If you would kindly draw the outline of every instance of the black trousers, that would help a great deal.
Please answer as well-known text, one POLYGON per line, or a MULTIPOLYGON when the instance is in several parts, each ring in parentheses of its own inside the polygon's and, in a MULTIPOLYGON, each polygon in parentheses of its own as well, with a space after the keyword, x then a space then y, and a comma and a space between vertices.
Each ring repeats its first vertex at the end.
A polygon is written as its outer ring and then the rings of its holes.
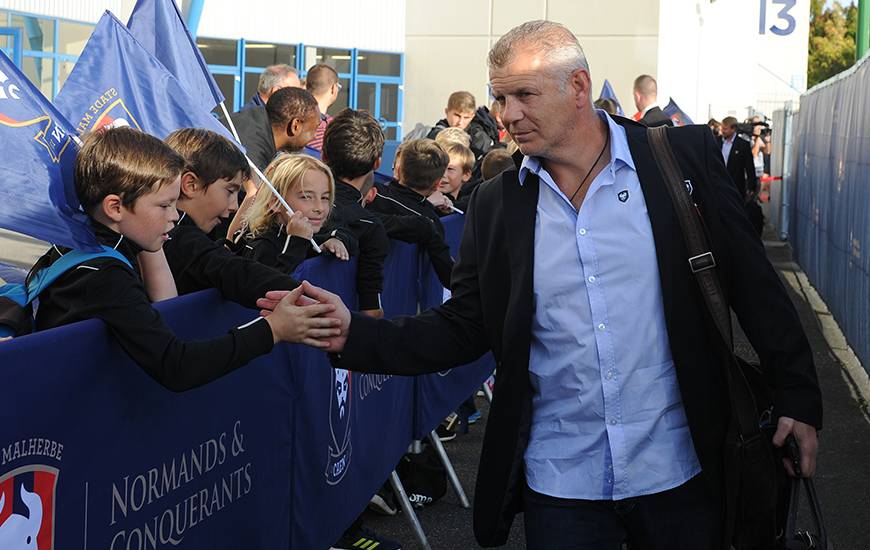
POLYGON ((626 542, 630 550, 720 550, 722 537, 722 515, 699 474, 681 486, 664 492, 616 501, 600 501, 557 498, 540 494, 526 487, 524 497, 526 542, 528 550, 620 550, 626 542))

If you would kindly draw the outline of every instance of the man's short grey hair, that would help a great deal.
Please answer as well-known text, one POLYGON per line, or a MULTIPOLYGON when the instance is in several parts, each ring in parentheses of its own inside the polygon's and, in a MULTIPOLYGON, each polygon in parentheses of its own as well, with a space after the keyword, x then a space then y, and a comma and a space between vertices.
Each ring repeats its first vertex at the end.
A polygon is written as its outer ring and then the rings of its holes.
POLYGON ((652 76, 644 74, 637 77, 634 82, 633 90, 639 93, 643 98, 656 99, 657 97, 657 82, 652 76))
POLYGON ((582 48, 574 34, 563 25, 552 21, 536 20, 524 23, 512 29, 500 38, 491 49, 488 56, 488 66, 490 70, 501 69, 510 63, 520 49, 529 49, 535 52, 546 52, 546 59, 550 68, 564 75, 566 79, 577 69, 582 69, 589 73, 589 65, 582 48))
POLYGON ((298 71, 294 67, 284 64, 268 66, 259 77, 258 86, 258 91, 262 93, 267 93, 273 88, 280 85, 291 74, 298 76, 298 71))

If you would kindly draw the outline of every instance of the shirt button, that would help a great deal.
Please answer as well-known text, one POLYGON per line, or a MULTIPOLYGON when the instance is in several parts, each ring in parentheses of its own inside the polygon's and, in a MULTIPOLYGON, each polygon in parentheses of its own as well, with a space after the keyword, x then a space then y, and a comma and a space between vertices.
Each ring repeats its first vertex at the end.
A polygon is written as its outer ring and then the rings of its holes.
POLYGON ((596 281, 596 277, 595 276, 591 276, 589 277, 588 278, 588 282, 593 283, 596 281))
POLYGON ((611 370, 606 373, 606 379, 610 380, 611 379, 613 378, 613 371, 611 370))
POLYGON ((605 330, 606 327, 605 324, 601 323, 598 325, 598 329, 601 330, 605 330))
POLYGON ((578 234, 582 236, 586 234, 586 230, 585 228, 581 228, 580 230, 579 228, 578 234))
POLYGON ((616 419, 612 419, 610 422, 611 425, 615 425, 617 424, 617 420, 616 419))

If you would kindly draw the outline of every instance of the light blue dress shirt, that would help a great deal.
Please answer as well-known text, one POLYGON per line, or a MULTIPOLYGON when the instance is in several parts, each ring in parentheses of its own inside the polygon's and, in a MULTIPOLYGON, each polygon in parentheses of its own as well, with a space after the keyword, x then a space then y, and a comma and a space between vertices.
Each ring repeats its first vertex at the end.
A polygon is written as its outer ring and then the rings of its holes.
POLYGON ((521 185, 531 171, 540 177, 534 241, 534 303, 529 374, 534 393, 530 439, 525 454, 525 472, 530 489, 555 497, 594 500, 616 500, 660 492, 679 486, 702 471, 693 446, 672 359, 665 320, 655 245, 648 213, 624 130, 599 110, 598 114, 609 123, 611 161, 593 180, 578 214, 537 158, 525 157, 519 175, 521 185))

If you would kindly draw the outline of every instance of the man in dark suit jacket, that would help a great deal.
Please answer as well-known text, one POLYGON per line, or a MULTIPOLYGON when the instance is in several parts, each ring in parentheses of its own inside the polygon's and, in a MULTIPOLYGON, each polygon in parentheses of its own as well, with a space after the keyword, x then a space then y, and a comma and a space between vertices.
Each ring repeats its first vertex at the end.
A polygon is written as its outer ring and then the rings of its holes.
POLYGON ((745 197, 756 194, 758 189, 758 182, 755 171, 751 144, 738 136, 737 131, 737 120, 733 117, 725 117, 721 125, 721 137, 718 144, 729 175, 733 181, 741 197, 745 197))
POLYGON ((657 82, 651 75, 640 75, 635 80, 633 88, 633 92, 635 104, 642 116, 638 121, 645 126, 650 127, 662 126, 663 125, 673 127, 673 121, 662 110, 657 103, 657 82))
POLYGON ((304 89, 293 87, 284 87, 273 92, 264 106, 254 106, 230 115, 247 155, 260 170, 264 170, 279 151, 294 152, 301 150, 313 137, 320 119, 320 115, 316 99, 304 89))
MULTIPOLYGON (((516 168, 480 185, 471 198, 449 302, 419 315, 387 321, 351 315, 335 295, 306 285, 306 294, 335 305, 344 331, 328 344, 334 366, 353 370, 411 375, 467 364, 491 349, 497 361, 496 386, 481 455, 474 506, 474 535, 484 547, 505 544, 514 515, 523 510, 529 549, 616 548, 625 540, 644 548, 727 549, 732 526, 726 519, 725 479, 731 479, 724 450, 731 418, 725 368, 731 354, 718 337, 693 274, 675 211, 650 148, 645 127, 622 118, 600 118, 592 106, 590 73, 580 46, 568 28, 537 20, 508 31, 489 52, 490 82, 507 128, 519 146, 516 168), (656 445, 666 471, 674 461, 688 466, 675 474, 678 483, 647 492, 639 488, 663 473, 644 466, 645 445, 656 445), (615 238, 625 229, 602 209, 641 208, 629 224, 643 229, 644 240, 615 238), (541 238, 553 213, 569 218, 567 244, 541 238), (549 367, 582 384, 542 392, 542 368, 549 367), (584 327, 555 316, 586 308, 600 312, 604 301, 608 314, 584 327), (539 437, 542 431, 567 445, 550 448, 553 468, 538 468, 530 463, 549 442, 539 437), (608 248, 599 259, 612 269, 589 274, 597 263, 583 261, 591 241, 608 248), (673 409, 685 412, 652 426, 629 423, 640 410, 662 420, 673 409), (661 293, 653 308, 638 307, 630 298, 661 293), (542 281, 579 277, 575 283, 548 289, 542 281), (586 352, 587 363, 562 362, 561 356, 586 352), (634 368, 622 354, 638 353, 650 355, 634 368), (538 351, 551 338, 562 339, 543 359, 538 351), (646 345, 652 326, 665 338, 657 345, 646 345), (658 398, 679 387, 674 403, 667 404, 658 398), (581 478, 561 474, 579 466, 587 475, 581 478), (566 489, 539 490, 542 479, 566 489), (586 414, 583 426, 570 422, 578 414, 586 414), (635 388, 630 383, 649 375, 654 376, 635 388), (546 416, 555 404, 566 413, 546 416), (603 495, 595 498, 571 495, 577 492, 603 495), (659 355, 672 358, 662 370, 659 355), (556 260, 561 269, 541 269, 556 260), (640 392, 625 401, 621 392, 640 392), (591 442, 577 451, 575 441, 591 442), (559 256, 547 256, 559 245, 559 256), (626 331, 635 321, 640 330, 626 331), (670 440, 681 429, 686 435, 670 440)), ((747 221, 709 130, 701 125, 672 129, 669 137, 695 201, 704 214, 720 275, 734 311, 775 385, 775 410, 779 418, 774 443, 781 446, 791 432, 802 448, 804 474, 813 475, 817 446, 816 431, 821 425, 821 400, 810 348, 794 308, 747 221)), ((271 308, 281 293, 272 293, 257 305, 271 308)))

